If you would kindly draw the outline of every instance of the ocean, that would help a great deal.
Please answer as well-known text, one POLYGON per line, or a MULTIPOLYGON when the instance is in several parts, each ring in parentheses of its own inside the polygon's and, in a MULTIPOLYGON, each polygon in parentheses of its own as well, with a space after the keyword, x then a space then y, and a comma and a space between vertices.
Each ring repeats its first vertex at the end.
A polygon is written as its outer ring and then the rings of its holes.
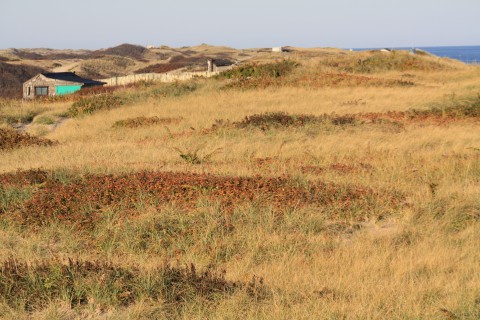
MULTIPOLYGON (((465 63, 473 64, 474 63, 480 63, 480 46, 440 46, 436 47, 415 47, 428 52, 435 55, 442 57, 446 57, 459 60, 465 63)), ((413 49, 408 47, 395 47, 390 49, 404 50, 408 50, 413 49)), ((357 51, 377 49, 382 49, 380 48, 371 48, 367 49, 353 49, 357 51)))

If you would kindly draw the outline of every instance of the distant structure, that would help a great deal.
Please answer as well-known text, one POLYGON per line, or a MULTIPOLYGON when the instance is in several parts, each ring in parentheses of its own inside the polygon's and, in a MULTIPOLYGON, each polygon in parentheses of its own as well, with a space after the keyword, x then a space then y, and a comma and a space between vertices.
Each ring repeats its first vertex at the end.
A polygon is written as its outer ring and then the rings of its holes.
POLYGON ((72 72, 62 72, 58 73, 41 73, 23 83, 23 99, 33 99, 37 97, 66 95, 73 93, 83 88, 102 85, 106 84, 103 82, 83 78, 72 72))
POLYGON ((283 52, 285 51, 283 47, 273 47, 272 50, 272 52, 283 52))
POLYGON ((207 62, 207 72, 213 72, 213 59, 208 59, 207 62))
POLYGON ((153 45, 147 45, 146 48, 149 49, 155 49, 155 46, 153 45))
POLYGON ((207 62, 207 72, 220 72, 228 69, 233 65, 236 63, 226 59, 208 59, 207 62))

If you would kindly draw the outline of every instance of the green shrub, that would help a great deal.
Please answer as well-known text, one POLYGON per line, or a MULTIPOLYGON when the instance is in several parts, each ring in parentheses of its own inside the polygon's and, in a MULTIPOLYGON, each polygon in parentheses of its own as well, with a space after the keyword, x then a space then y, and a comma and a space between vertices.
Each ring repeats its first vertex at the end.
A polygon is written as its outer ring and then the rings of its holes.
POLYGON ((217 77, 230 79, 265 78, 276 78, 281 77, 287 75, 296 68, 299 64, 295 62, 287 60, 284 60, 279 62, 264 64, 250 64, 242 66, 229 70, 223 72, 217 77))
POLYGON ((79 100, 73 103, 69 110, 69 115, 73 117, 78 116, 84 114, 91 114, 98 111, 103 110, 108 110, 119 107, 125 104, 125 99, 121 97, 112 95, 100 95, 98 96, 86 97, 79 100))

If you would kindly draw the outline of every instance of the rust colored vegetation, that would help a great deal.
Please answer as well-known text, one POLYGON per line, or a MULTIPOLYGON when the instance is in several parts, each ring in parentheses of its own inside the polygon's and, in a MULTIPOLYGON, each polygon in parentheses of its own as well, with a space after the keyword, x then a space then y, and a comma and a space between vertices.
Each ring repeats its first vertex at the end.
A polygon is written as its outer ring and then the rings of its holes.
POLYGON ((4 129, 0 128, 0 150, 9 150, 29 146, 50 146, 55 144, 57 142, 47 139, 34 136, 27 133, 22 133, 9 129, 4 129))
POLYGON ((212 203, 219 203, 222 210, 231 211, 238 205, 249 202, 271 206, 279 210, 309 206, 319 206, 332 205, 341 211, 350 209, 372 211, 379 204, 387 209, 397 206, 402 200, 402 196, 387 191, 379 192, 366 188, 351 186, 340 186, 329 183, 316 182, 302 185, 283 177, 270 178, 258 176, 252 177, 226 177, 203 174, 163 172, 140 172, 138 173, 118 176, 108 175, 88 175, 69 183, 60 183, 52 180, 46 183, 27 201, 22 204, 18 211, 19 221, 28 225, 43 225, 55 220, 70 222, 86 226, 91 225, 101 218, 103 210, 107 208, 116 208, 127 214, 135 211, 135 207, 139 202, 160 208, 168 204, 172 204, 188 209, 194 209, 200 199, 205 199, 212 203))
POLYGON ((7 185, 12 186, 26 186, 40 184, 46 182, 49 178, 49 173, 41 169, 30 169, 32 170, 19 171, 12 173, 6 173, 0 174, 0 185, 5 186, 7 185))

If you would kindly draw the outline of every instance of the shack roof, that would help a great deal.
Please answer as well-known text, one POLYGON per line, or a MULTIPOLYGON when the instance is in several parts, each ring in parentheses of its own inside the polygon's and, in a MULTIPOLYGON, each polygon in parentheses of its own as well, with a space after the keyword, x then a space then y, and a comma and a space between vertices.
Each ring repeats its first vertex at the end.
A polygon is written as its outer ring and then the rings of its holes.
POLYGON ((218 67, 227 66, 229 66, 235 64, 235 62, 233 62, 227 59, 212 59, 214 64, 218 67))
POLYGON ((57 73, 42 73, 42 75, 50 79, 60 80, 65 81, 78 83, 82 83, 86 85, 101 85, 105 84, 104 82, 83 78, 79 76, 72 72, 59 72, 57 73))

